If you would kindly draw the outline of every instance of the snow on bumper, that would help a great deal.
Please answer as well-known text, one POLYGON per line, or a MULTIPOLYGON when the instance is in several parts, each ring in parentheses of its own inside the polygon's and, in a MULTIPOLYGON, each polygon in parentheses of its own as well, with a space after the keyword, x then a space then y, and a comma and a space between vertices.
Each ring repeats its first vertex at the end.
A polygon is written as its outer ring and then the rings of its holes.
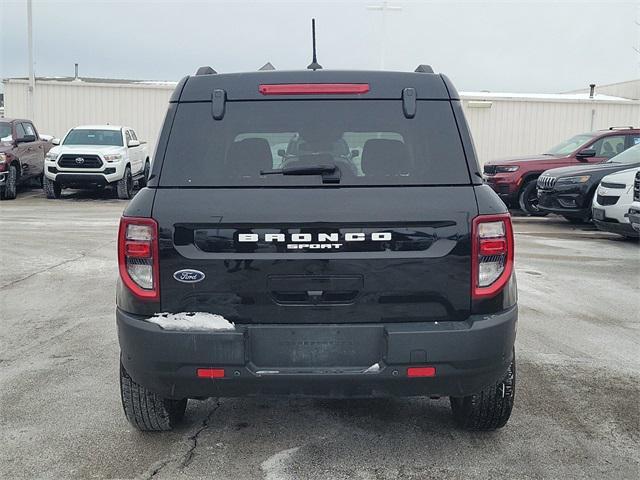
POLYGON ((163 313, 157 314, 147 320, 158 325, 165 330, 184 331, 197 331, 206 332, 235 330, 234 324, 228 321, 223 316, 202 312, 182 312, 177 314, 163 313))

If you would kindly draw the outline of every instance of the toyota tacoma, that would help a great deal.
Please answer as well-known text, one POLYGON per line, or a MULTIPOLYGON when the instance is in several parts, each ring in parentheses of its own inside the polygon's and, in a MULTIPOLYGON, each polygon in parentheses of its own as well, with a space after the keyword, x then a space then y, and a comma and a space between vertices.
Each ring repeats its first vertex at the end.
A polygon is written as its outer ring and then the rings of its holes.
POLYGON ((458 93, 448 78, 423 65, 413 73, 322 70, 217 74, 208 66, 179 82, 171 98, 148 183, 127 206, 120 223, 118 246, 119 273, 116 317, 121 354, 120 372, 121 398, 126 417, 138 430, 170 430, 183 416, 189 399, 263 395, 330 397, 448 396, 456 422, 467 429, 492 430, 506 425, 514 402, 516 370, 514 347, 517 317, 513 230, 509 213, 500 198, 484 183, 458 93))
POLYGON ((62 140, 53 139, 54 146, 45 157, 45 171, 43 185, 47 198, 54 199, 61 197, 62 188, 90 188, 112 186, 115 195, 121 199, 130 199, 133 195, 134 181, 141 187, 145 187, 151 166, 146 143, 139 140, 134 130, 127 127, 108 125, 98 125, 94 126, 81 126, 71 129, 62 140))

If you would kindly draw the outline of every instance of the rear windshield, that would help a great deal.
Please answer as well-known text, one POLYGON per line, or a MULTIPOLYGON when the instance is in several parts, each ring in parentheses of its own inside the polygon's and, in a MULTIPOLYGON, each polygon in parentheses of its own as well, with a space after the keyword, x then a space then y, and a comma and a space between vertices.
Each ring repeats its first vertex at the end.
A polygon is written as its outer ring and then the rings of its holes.
POLYGON ((120 130, 83 129, 75 129, 70 131, 64 140, 63 145, 96 145, 119 146, 123 146, 122 134, 120 130))
POLYGON ((264 175, 260 173, 288 167, 292 168, 324 165, 337 166, 341 174, 340 185, 417 185, 470 184, 470 179, 463 150, 450 103, 446 101, 419 101, 415 118, 405 118, 400 100, 347 100, 325 101, 290 100, 286 101, 257 101, 227 102, 224 119, 217 121, 212 116, 210 103, 183 103, 178 105, 160 177, 160 186, 279 186, 322 185, 322 177, 318 175, 264 175))

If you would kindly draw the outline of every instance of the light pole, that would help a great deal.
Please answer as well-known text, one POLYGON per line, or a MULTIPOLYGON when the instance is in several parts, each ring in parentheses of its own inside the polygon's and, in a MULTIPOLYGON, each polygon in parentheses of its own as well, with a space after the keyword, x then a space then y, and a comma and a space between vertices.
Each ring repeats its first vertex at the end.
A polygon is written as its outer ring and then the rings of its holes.
POLYGON ((388 11, 401 11, 403 7, 394 5, 389 5, 387 0, 378 5, 371 5, 367 6, 367 10, 380 11, 382 15, 381 24, 381 31, 380 35, 381 41, 380 66, 380 70, 384 70, 385 66, 386 33, 386 15, 388 11))
POLYGON ((32 16, 32 0, 27 0, 27 18, 28 50, 29 76, 28 99, 29 118, 32 122, 34 119, 34 97, 35 83, 33 59, 33 39, 32 16))

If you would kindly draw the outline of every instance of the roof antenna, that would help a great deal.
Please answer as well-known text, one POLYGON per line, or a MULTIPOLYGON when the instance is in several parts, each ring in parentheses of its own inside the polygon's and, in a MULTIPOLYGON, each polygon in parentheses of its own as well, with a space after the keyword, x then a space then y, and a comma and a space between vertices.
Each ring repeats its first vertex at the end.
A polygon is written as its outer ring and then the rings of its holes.
POLYGON ((313 55, 312 62, 311 64, 307 66, 307 69, 315 70, 320 69, 322 69, 322 66, 317 62, 316 47, 315 24, 315 19, 312 19, 312 35, 313 51, 313 55))

